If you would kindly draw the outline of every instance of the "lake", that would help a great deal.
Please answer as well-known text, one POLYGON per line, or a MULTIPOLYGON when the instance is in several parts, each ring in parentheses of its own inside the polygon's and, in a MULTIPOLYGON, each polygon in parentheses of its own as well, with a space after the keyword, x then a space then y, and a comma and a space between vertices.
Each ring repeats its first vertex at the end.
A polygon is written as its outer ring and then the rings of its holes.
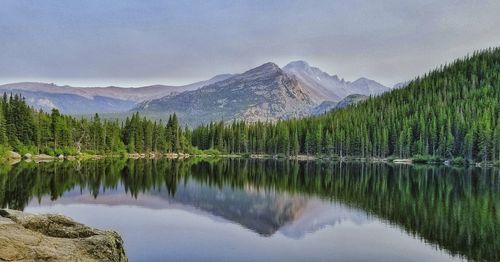
POLYGON ((127 255, 131 261, 453 261, 469 260, 500 261, 500 170, 492 168, 458 168, 442 166, 398 165, 378 163, 334 163, 330 162, 244 159, 190 159, 186 160, 150 159, 108 159, 82 162, 73 161, 40 163, 21 162, 11 166, 2 166, 0 173, 0 206, 36 213, 62 213, 90 226, 118 231, 123 236, 127 255))

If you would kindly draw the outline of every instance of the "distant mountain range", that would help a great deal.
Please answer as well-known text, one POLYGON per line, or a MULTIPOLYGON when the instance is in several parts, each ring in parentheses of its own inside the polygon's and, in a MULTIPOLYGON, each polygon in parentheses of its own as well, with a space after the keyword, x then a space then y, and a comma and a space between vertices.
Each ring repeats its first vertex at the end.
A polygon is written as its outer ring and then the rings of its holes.
POLYGON ((126 112, 132 109, 140 102, 160 97, 171 96, 190 90, 195 90, 205 85, 224 80, 232 75, 226 74, 224 75, 218 75, 208 80, 194 83, 188 85, 180 86, 155 85, 140 87, 132 87, 128 88, 111 86, 107 87, 83 87, 61 86, 47 83, 29 82, 25 82, 0 85, 0 92, 17 94, 21 94, 31 106, 48 111, 55 107, 65 114, 82 114, 126 112))
POLYGON ((28 82, 0 85, 0 92, 21 94, 31 106, 49 111, 53 108, 59 109, 62 113, 80 115, 99 113, 124 113, 137 111, 147 116, 160 119, 165 118, 172 113, 177 113, 184 123, 191 125, 221 120, 228 121, 236 119, 252 122, 259 121, 272 121, 286 118, 320 114, 338 107, 389 91, 390 89, 373 80, 362 78, 350 82, 311 66, 306 61, 294 61, 281 68, 273 63, 267 63, 240 74, 226 74, 218 75, 208 80, 180 86, 156 85, 132 88, 114 87, 81 87, 61 86, 53 84, 28 82))

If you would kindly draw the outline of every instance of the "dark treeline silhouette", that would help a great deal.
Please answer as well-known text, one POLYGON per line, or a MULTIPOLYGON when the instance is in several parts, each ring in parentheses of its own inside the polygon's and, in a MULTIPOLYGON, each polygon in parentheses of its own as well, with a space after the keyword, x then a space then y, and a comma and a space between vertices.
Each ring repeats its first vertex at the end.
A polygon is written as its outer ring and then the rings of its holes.
POLYGON ((237 190, 257 190, 311 195, 356 207, 401 227, 412 234, 449 251, 453 255, 462 255, 471 260, 486 261, 498 261, 500 257, 498 247, 500 243, 500 218, 499 214, 500 192, 500 173, 498 169, 488 168, 454 168, 443 166, 416 166, 358 163, 314 162, 300 162, 280 160, 231 159, 209 161, 196 159, 184 160, 150 159, 128 160, 115 160, 85 161, 80 163, 69 161, 38 164, 23 162, 13 166, 5 166, 0 172, 0 206, 22 210, 31 200, 49 196, 54 200, 71 190, 81 190, 82 194, 92 194, 95 198, 105 191, 115 190, 121 185, 131 197, 140 198, 143 193, 155 191, 166 191, 175 198, 176 192, 189 181, 216 188, 228 187, 237 190))
POLYGON ((201 149, 216 148, 220 150, 235 153, 286 154, 323 154, 340 156, 377 157, 395 156, 402 158, 412 157, 418 155, 448 159, 459 157, 473 161, 500 161, 500 47, 478 52, 435 70, 410 82, 406 87, 389 92, 379 97, 370 98, 365 102, 319 116, 277 122, 248 124, 239 121, 229 125, 221 123, 213 123, 193 129, 192 144, 201 149))

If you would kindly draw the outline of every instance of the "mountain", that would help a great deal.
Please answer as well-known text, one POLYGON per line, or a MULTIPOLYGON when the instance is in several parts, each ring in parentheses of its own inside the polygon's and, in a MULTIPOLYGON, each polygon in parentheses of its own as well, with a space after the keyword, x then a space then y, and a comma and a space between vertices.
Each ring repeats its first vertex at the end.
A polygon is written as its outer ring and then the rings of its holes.
POLYGON ((336 105, 335 109, 341 109, 347 107, 347 106, 359 103, 368 99, 370 97, 363 95, 357 94, 353 94, 346 97, 342 100, 336 105))
POLYGON ((350 94, 358 94, 368 96, 372 95, 373 96, 379 95, 383 93, 391 90, 391 89, 373 80, 362 77, 353 82, 349 83, 349 87, 348 89, 350 94))
POLYGON ((408 85, 411 81, 405 81, 397 83, 393 86, 393 89, 397 89, 402 88, 408 85))
POLYGON ((310 94, 311 98, 318 104, 324 101, 333 101, 337 102, 351 94, 359 94, 367 96, 372 95, 378 95, 388 91, 391 89, 375 81, 363 77, 351 82, 341 79, 336 75, 331 75, 316 67, 312 67, 306 61, 294 61, 286 65, 283 70, 289 74, 294 76, 304 84, 310 94))
POLYGON ((185 91, 192 90, 229 78, 231 74, 218 75, 208 80, 181 86, 153 85, 134 88, 114 87, 115 86, 103 87, 83 87, 61 86, 47 83, 27 82, 15 83, 0 85, 0 92, 20 94, 25 97, 28 104, 38 109, 49 110, 53 108, 59 109, 62 113, 71 114, 126 112, 133 108, 138 103, 147 100, 165 96, 174 95, 185 91))
POLYGON ((313 100, 317 102, 321 102, 325 100, 338 101, 347 95, 346 86, 347 88, 347 84, 342 78, 342 80, 336 75, 332 76, 322 71, 318 68, 309 66, 308 62, 302 61, 295 61, 286 65, 283 70, 289 74, 296 76, 298 80, 299 80, 307 86, 313 100))
POLYGON ((157 117, 165 116, 176 112, 183 123, 191 124, 205 123, 210 121, 239 119, 251 122, 273 120, 307 115, 314 103, 303 84, 294 77, 287 74, 274 63, 267 63, 260 66, 218 82, 203 87, 193 91, 187 91, 175 96, 168 96, 141 103, 132 111, 138 111, 147 115, 157 117))
POLYGON ((40 109, 46 112, 50 112, 54 108, 56 108, 63 113, 77 115, 82 114, 107 113, 123 112, 128 110, 137 104, 132 101, 116 99, 110 97, 100 96, 95 96, 91 98, 74 94, 28 91, 13 90, 13 93, 20 93, 25 98, 27 103, 35 108, 40 109))
POLYGON ((324 113, 328 112, 332 110, 336 107, 338 103, 337 102, 329 101, 323 101, 321 104, 315 107, 311 110, 310 115, 320 115, 324 113))
POLYGON ((369 98, 369 96, 362 95, 358 94, 351 94, 353 95, 349 95, 340 101, 339 102, 327 101, 322 102, 321 104, 315 107, 311 110, 310 115, 320 115, 329 112, 333 110, 340 109, 344 108, 350 105, 359 103, 369 98))

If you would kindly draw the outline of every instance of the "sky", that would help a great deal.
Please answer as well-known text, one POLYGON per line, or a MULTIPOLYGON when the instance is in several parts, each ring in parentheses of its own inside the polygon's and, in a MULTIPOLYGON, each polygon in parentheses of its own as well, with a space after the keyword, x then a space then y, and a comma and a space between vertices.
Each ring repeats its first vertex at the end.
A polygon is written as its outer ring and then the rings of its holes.
POLYGON ((441 65, 479 49, 500 46, 500 0, 429 0, 410 1, 388 0, 302 0, 194 1, 70 0, 66 1, 48 0, 0 0, 0 84, 12 82, 35 81, 82 86, 137 86, 153 84, 181 85, 210 78, 217 74, 242 72, 266 62, 275 62, 282 67, 292 60, 303 60, 327 72, 349 80, 368 77, 388 86, 411 79, 441 65))

